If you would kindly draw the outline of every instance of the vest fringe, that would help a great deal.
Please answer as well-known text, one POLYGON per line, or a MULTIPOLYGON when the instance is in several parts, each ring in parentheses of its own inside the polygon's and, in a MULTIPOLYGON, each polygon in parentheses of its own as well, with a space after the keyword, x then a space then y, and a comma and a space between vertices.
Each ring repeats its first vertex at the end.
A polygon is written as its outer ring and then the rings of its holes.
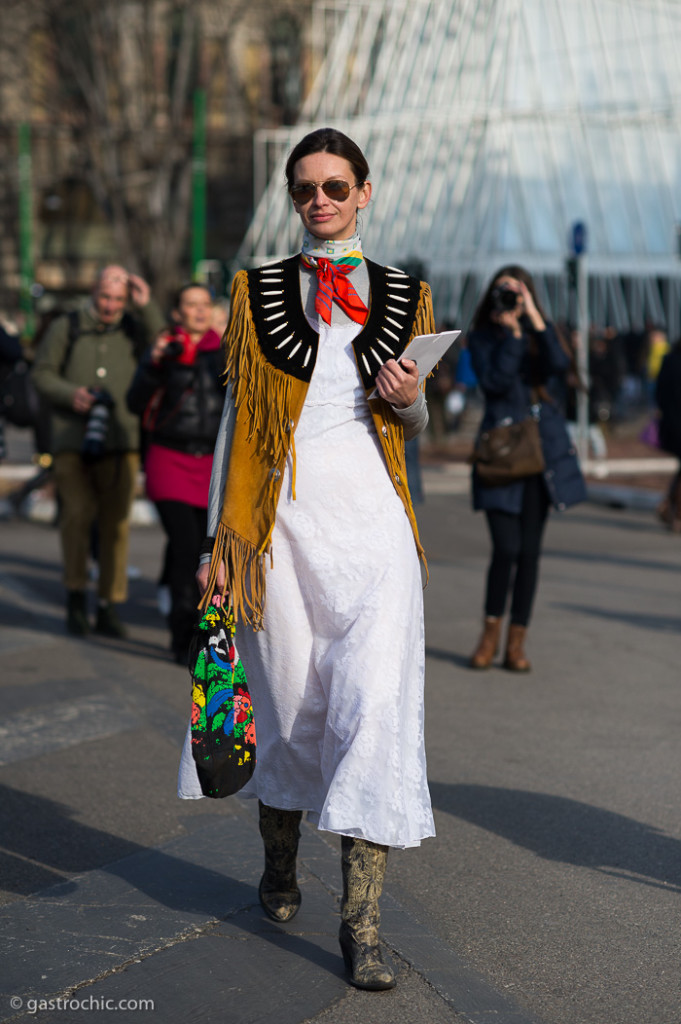
POLYGON ((291 484, 292 501, 296 501, 296 455, 294 435, 292 431, 291 436, 291 445, 290 449, 292 461, 291 484))
POLYGON ((265 606, 265 551, 259 551, 251 544, 220 523, 218 528, 213 551, 208 586, 199 604, 199 608, 203 611, 209 606, 214 594, 219 593, 223 601, 229 600, 236 622, 241 617, 255 630, 261 629, 265 606), (221 563, 225 565, 225 583, 218 589, 218 574, 221 563))
POLYGON ((234 402, 237 413, 244 407, 250 427, 249 442, 256 435, 275 465, 281 462, 289 451, 291 422, 291 379, 287 374, 271 365, 264 357, 259 345, 250 306, 247 274, 243 272, 235 278, 232 295, 232 308, 235 312, 226 335, 226 362, 224 376, 233 383, 234 402))
POLYGON ((430 286, 425 282, 420 282, 420 295, 413 326, 411 334, 411 338, 420 335, 435 333, 436 329, 435 324, 430 286))

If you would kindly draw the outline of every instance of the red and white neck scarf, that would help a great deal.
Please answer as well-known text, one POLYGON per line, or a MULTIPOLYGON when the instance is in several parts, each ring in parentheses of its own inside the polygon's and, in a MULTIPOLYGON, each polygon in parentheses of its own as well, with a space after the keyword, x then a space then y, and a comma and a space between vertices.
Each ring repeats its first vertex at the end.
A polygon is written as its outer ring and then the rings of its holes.
POLYGON ((347 316, 357 323, 364 324, 368 315, 368 309, 347 276, 363 261, 363 256, 360 238, 356 233, 351 239, 336 241, 319 240, 306 231, 303 243, 301 258, 303 264, 316 270, 318 282, 315 304, 316 312, 327 324, 331 324, 332 304, 334 300, 347 316))

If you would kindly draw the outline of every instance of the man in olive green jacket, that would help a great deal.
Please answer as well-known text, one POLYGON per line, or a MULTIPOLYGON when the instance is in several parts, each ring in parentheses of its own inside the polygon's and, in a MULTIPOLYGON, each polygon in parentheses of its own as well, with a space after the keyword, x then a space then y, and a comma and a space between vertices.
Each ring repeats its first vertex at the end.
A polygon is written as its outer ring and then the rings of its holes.
POLYGON ((60 499, 60 528, 67 600, 67 630, 77 636, 89 632, 86 603, 87 569, 92 523, 97 521, 99 545, 99 599, 95 630, 107 636, 122 637, 126 633, 113 606, 126 600, 130 514, 139 466, 139 419, 127 411, 125 396, 140 357, 164 325, 162 314, 151 298, 147 282, 117 266, 108 266, 98 275, 89 307, 54 321, 42 341, 32 374, 37 388, 51 402, 54 473, 60 499), (125 311, 129 301, 136 309, 136 317, 125 311))

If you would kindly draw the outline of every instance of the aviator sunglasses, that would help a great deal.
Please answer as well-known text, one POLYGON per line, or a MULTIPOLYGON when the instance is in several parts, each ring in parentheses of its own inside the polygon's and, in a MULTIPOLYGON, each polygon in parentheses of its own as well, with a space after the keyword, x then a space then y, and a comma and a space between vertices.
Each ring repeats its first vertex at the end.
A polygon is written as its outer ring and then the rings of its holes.
POLYGON ((318 187, 321 187, 325 195, 333 201, 342 202, 348 199, 351 189, 361 187, 365 182, 359 182, 351 186, 343 179, 330 179, 323 182, 305 182, 292 185, 289 189, 289 194, 294 201, 300 204, 305 204, 309 202, 315 197, 318 187))

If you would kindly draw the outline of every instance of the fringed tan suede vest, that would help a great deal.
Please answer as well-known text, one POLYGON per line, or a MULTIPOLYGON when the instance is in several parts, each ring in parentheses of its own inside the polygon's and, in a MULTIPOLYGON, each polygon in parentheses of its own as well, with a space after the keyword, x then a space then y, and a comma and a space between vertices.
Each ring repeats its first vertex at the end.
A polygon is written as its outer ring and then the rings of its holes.
MULTIPOLYGON (((292 494, 295 499, 295 433, 317 356, 318 336, 304 316, 300 293, 298 256, 287 260, 235 275, 232 289, 230 322, 225 333, 226 362, 225 377, 232 383, 236 417, 225 487, 221 519, 215 540, 209 582, 201 606, 205 607, 216 589, 218 569, 222 560, 227 568, 225 590, 229 590, 236 617, 242 616, 254 629, 262 629, 265 604, 266 556, 272 557, 271 540, 286 460, 290 451, 292 458, 292 494)), ((399 357, 413 336, 435 331, 429 286, 399 270, 366 261, 370 282, 371 307, 365 325, 353 342, 355 358, 367 396, 375 387, 375 375, 384 361, 399 357)), ((419 556, 425 561, 407 482, 402 423, 390 404, 378 397, 368 401, 390 476, 411 524, 419 556)))

